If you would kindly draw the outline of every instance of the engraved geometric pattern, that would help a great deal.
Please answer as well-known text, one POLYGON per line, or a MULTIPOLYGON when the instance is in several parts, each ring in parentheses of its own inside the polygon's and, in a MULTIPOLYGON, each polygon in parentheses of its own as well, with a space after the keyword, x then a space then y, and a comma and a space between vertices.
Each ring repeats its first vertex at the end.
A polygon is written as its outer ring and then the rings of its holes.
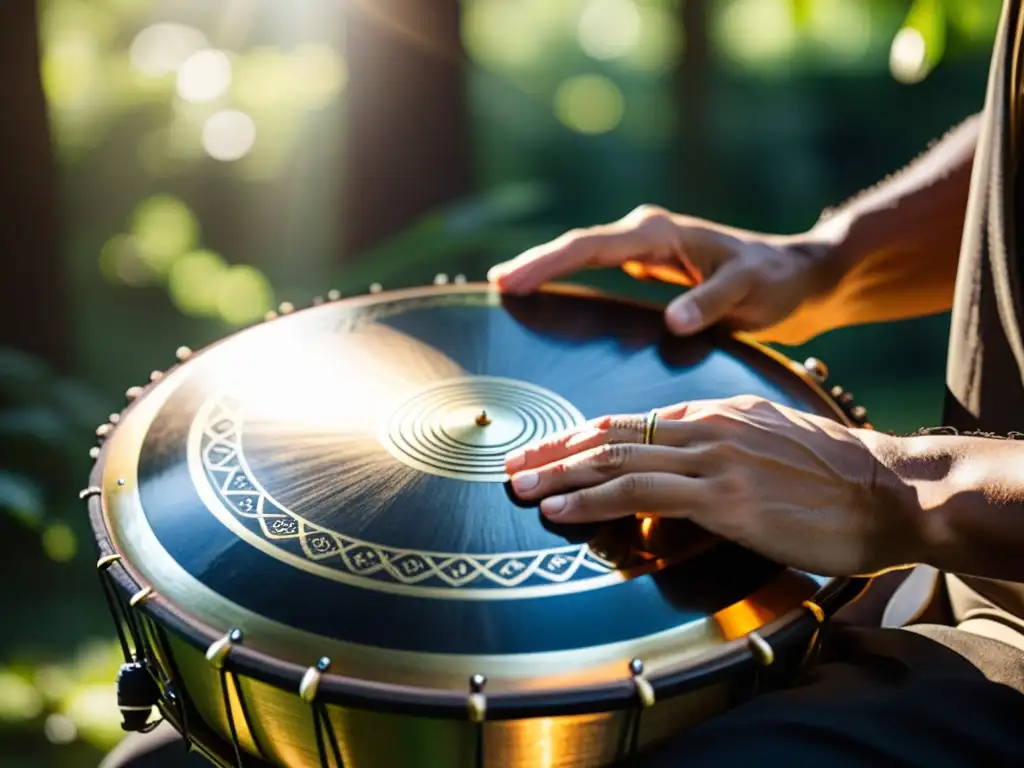
POLYGON ((494 588, 526 587, 580 581, 607 574, 616 568, 613 564, 599 557, 585 544, 572 544, 549 549, 493 554, 446 553, 395 548, 341 534, 309 522, 274 500, 254 476, 245 459, 242 448, 242 420, 237 403, 228 394, 220 394, 206 411, 200 444, 202 466, 213 490, 231 514, 274 546, 293 547, 310 561, 376 582, 387 581, 408 586, 494 588))

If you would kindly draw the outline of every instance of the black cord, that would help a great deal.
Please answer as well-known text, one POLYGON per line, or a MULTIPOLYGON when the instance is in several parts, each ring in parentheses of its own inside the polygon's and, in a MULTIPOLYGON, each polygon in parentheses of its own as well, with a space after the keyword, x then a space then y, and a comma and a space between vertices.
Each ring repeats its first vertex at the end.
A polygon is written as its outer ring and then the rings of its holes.
POLYGON ((237 768, 244 768, 242 761, 241 752, 234 720, 233 711, 227 685, 227 679, 228 671, 223 668, 220 671, 220 678, 222 694, 224 701, 226 716, 232 740, 236 761, 237 768))

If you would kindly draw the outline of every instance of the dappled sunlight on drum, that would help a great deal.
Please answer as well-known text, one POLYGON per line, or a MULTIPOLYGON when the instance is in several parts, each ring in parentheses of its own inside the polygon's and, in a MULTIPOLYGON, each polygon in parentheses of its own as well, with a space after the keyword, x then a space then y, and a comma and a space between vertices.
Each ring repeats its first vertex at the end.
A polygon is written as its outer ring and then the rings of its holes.
MULTIPOLYGON (((565 287, 514 300, 470 284, 383 294, 324 304, 241 332, 189 359, 148 391, 122 418, 99 459, 96 523, 118 559, 110 574, 152 588, 131 610, 158 611, 145 619, 157 667, 187 695, 213 749, 232 744, 279 765, 320 764, 310 713, 340 742, 347 766, 400 766, 431 721, 441 741, 438 765, 600 765, 729 704, 759 667, 784 669, 807 654, 824 611, 839 600, 846 583, 789 570, 681 521, 664 520, 649 510, 608 524, 554 525, 510 493, 502 461, 508 452, 605 414, 642 412, 682 400, 753 394, 837 419, 842 413, 802 370, 768 351, 721 334, 681 340, 665 336, 659 310, 565 287), (225 658, 239 686, 225 709, 225 658), (180 619, 179 632, 165 632, 161 610, 180 619), (371 726, 391 743, 368 739, 371 726)), ((170 718, 185 703, 163 704, 170 718)))

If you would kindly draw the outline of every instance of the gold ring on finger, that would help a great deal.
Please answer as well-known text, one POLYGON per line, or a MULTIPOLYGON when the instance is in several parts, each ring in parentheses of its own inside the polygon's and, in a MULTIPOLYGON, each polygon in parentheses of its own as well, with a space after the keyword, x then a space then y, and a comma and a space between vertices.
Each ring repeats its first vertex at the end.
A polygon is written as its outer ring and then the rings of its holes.
POLYGON ((653 409, 648 412, 644 420, 644 426, 643 443, 649 445, 653 444, 657 425, 658 414, 656 409, 653 409))

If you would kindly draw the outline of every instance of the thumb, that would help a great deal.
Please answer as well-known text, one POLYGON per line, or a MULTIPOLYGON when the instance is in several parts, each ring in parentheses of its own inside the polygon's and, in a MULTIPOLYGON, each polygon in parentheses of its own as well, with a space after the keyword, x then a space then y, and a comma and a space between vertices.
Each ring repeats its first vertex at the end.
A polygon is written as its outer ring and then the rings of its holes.
POLYGON ((685 336, 697 333, 713 325, 722 319, 746 297, 752 285, 751 274, 737 260, 725 264, 710 277, 707 281, 697 285, 672 301, 665 310, 666 325, 672 333, 685 336))

